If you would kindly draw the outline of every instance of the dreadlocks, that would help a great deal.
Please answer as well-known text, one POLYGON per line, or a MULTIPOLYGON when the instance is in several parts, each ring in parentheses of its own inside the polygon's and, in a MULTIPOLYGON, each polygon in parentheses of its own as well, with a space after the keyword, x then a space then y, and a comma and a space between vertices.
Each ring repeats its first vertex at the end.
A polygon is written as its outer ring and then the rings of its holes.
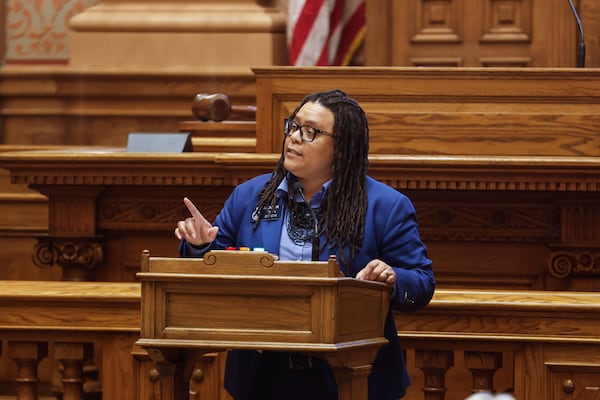
MULTIPOLYGON (((366 115, 358 103, 339 89, 307 95, 289 118, 293 119, 305 103, 317 103, 331 110, 334 115, 334 157, 332 167, 332 181, 321 206, 326 210, 324 223, 327 241, 331 249, 336 248, 342 260, 346 259, 345 247, 349 249, 351 258, 361 246, 364 236, 364 228, 367 203, 366 180, 368 165, 369 131, 366 115)), ((287 174, 284 165, 285 137, 283 138, 281 156, 270 178, 258 195, 257 209, 259 213, 269 207, 274 207, 277 202, 276 189, 287 174)), ((294 192, 290 198, 295 199, 294 192)), ((258 218, 256 226, 261 222, 258 218)))

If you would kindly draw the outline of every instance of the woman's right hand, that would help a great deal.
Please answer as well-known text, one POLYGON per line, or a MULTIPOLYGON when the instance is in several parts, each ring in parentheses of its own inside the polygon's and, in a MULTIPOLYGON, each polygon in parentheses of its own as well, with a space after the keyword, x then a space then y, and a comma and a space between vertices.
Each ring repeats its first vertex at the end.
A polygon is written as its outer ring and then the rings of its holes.
POLYGON ((195 246, 201 246, 206 245, 214 241, 218 232, 218 228, 207 221, 194 204, 186 197, 182 200, 192 216, 182 221, 178 221, 175 230, 175 235, 179 240, 183 239, 195 246))

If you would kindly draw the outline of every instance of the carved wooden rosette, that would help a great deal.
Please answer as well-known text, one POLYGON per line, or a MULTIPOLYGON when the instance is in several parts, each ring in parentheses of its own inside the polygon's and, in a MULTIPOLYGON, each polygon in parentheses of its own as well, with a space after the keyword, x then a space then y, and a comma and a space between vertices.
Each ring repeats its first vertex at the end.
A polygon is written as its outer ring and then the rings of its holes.
POLYGON ((590 278, 600 278, 600 244, 593 247, 581 246, 574 247, 564 246, 551 246, 557 248, 550 253, 548 264, 550 274, 555 277, 561 279, 567 279, 571 277, 590 278))
POLYGON ((47 236, 39 236, 34 249, 33 260, 36 265, 41 268, 59 265, 63 268, 62 280, 73 281, 89 281, 94 280, 95 270, 96 266, 99 265, 103 258, 103 248, 100 240, 101 236, 74 238, 66 238, 47 236))
POLYGON ((562 206, 562 233, 561 243, 552 245, 548 260, 548 268, 551 275, 560 279, 567 279, 572 277, 583 278, 600 278, 600 206, 595 202, 582 202, 578 204, 566 203, 562 206))

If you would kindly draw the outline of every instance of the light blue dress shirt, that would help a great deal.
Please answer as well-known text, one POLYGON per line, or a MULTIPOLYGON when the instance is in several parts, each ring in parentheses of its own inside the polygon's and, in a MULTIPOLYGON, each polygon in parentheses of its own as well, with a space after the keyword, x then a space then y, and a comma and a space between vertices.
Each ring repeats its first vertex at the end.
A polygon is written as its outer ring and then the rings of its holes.
MULTIPOLYGON (((280 246, 279 251, 279 259, 287 261, 311 261, 312 257, 312 241, 310 240, 305 241, 301 244, 298 244, 291 239, 288 233, 287 226, 288 228, 290 213, 286 206, 283 217, 284 221, 282 225, 280 246)), ((332 180, 328 180, 321 188, 309 201, 310 207, 315 208, 319 207, 332 180)), ((277 189, 277 196, 280 198, 289 195, 289 187, 287 178, 284 178, 277 189)), ((298 202, 304 202, 304 200, 300 194, 298 194, 296 200, 298 202)))

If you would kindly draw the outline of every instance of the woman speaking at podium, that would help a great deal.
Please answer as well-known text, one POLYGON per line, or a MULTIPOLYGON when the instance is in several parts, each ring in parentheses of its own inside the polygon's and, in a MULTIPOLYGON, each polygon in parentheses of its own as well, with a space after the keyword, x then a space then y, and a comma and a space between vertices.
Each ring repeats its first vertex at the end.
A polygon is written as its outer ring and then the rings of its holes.
MULTIPOLYGON (((385 335, 389 343, 381 348, 374 361, 368 381, 369 400, 395 400, 403 397, 410 382, 405 366, 391 309, 402 311, 414 311, 425 307, 433 296, 435 281, 427 251, 420 238, 415 210, 410 200, 400 192, 368 176, 369 128, 365 113, 358 103, 339 89, 309 94, 285 121, 281 156, 274 172, 253 178, 235 188, 212 225, 188 198, 183 199, 192 216, 177 223, 175 234, 181 241, 179 250, 182 257, 202 257, 208 250, 245 247, 260 248, 278 256, 279 260, 326 261, 330 255, 335 255, 344 275, 360 279, 384 282, 393 286, 391 294, 391 308, 386 318, 385 335)), ((332 369, 324 359, 291 353, 245 350, 228 351, 224 385, 235 400, 338 400, 337 387, 332 369)))

